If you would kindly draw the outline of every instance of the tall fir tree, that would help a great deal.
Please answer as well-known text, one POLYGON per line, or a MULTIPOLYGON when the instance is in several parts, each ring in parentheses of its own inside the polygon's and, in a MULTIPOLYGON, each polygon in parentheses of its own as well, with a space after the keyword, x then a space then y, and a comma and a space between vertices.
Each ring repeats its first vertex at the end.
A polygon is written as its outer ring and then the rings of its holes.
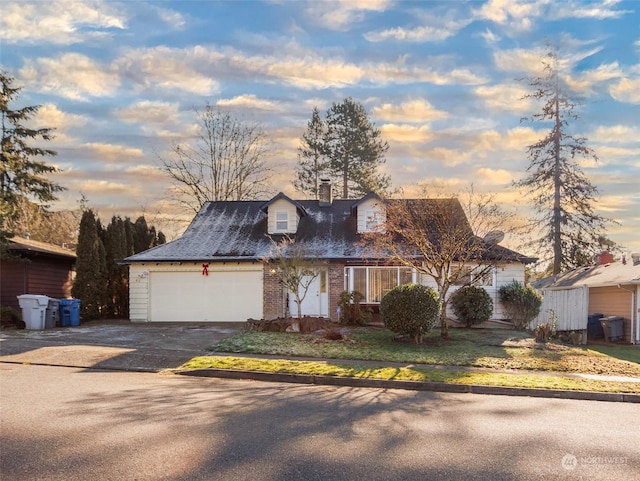
POLYGON ((144 216, 140 216, 133 224, 129 221, 130 234, 133 244, 133 252, 130 254, 138 253, 153 247, 166 243, 166 237, 162 231, 158 231, 153 225, 149 227, 144 216))
POLYGON ((151 233, 145 218, 144 216, 139 216, 136 220, 133 226, 134 253, 138 253, 153 247, 154 243, 154 235, 151 233))
POLYGON ((154 246, 165 244, 167 241, 165 234, 161 231, 158 231, 157 233, 156 240, 154 246))
POLYGON ((378 168, 385 163, 385 153, 389 147, 388 143, 382 139, 380 130, 371 122, 363 105, 348 97, 340 103, 334 103, 327 113, 326 122, 326 132, 324 142, 324 151, 329 160, 330 170, 343 198, 355 198, 370 192, 384 194, 390 186, 390 178, 378 172, 378 168))
POLYGON ((524 78, 533 91, 523 98, 540 101, 543 105, 539 112, 523 120, 550 124, 550 129, 543 138, 528 147, 529 164, 526 177, 514 183, 518 187, 522 188, 532 200, 536 214, 531 226, 543 233, 535 241, 543 252, 549 252, 552 260, 552 274, 557 274, 563 270, 574 268, 597 252, 608 219, 597 214, 594 208, 598 191, 583 172, 578 162, 579 157, 598 161, 596 153, 588 147, 586 138, 573 136, 570 132, 570 123, 580 118, 575 112, 580 105, 579 99, 572 95, 568 87, 562 80, 559 69, 557 53, 550 45, 543 60, 543 76, 524 78))
POLYGON ((296 168, 296 172, 297 176, 294 182, 294 187, 298 190, 304 192, 309 198, 318 199, 318 191, 321 179, 331 177, 330 165, 325 154, 324 141, 326 133, 326 125, 320 115, 318 108, 314 107, 311 120, 307 123, 307 130, 303 133, 298 151, 298 162, 296 168))
POLYGON ((24 197, 42 204, 46 204, 57 199, 56 193, 65 189, 50 179, 49 175, 60 170, 37 159, 58 154, 54 150, 42 148, 37 143, 51 140, 53 129, 49 128, 32 129, 25 125, 38 113, 40 106, 28 106, 14 109, 9 105, 18 98, 22 88, 13 86, 14 78, 9 76, 5 71, 0 70, 0 112, 2 132, 0 162, 0 220, 16 218, 17 212, 17 203, 24 197))
POLYGON ((80 311, 82 320, 93 320, 101 317, 105 304, 105 297, 107 282, 106 253, 101 237, 102 226, 90 209, 84 211, 80 224, 77 250, 76 271, 76 277, 72 289, 72 296, 81 301, 80 311))
POLYGON ((106 277, 107 283, 104 316, 116 318, 128 318, 129 306, 128 275, 128 270, 127 266, 119 265, 118 261, 123 259, 134 252, 129 251, 129 245, 127 241, 127 230, 125 226, 126 222, 119 217, 114 216, 104 232, 104 237, 103 242, 105 247, 106 257, 106 277))

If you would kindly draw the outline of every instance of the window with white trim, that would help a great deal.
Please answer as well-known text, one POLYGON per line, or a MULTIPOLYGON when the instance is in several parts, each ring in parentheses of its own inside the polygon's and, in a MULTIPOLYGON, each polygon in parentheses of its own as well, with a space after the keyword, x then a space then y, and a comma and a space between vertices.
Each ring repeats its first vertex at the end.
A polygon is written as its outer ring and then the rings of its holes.
POLYGON ((364 295, 363 303, 374 304, 379 303, 384 295, 396 286, 416 282, 416 274, 412 269, 405 267, 399 267, 377 266, 365 267, 345 267, 345 290, 350 291, 358 291, 364 295))
POLYGON ((451 266, 451 278, 457 277, 452 283, 453 286, 473 285, 478 286, 489 287, 494 285, 494 279, 495 269, 490 267, 486 268, 463 266, 451 266))
POLYGON ((288 212, 286 211, 280 211, 276 212, 276 231, 281 232, 287 232, 288 230, 288 212))
POLYGON ((486 287, 490 287, 494 286, 494 277, 496 273, 495 268, 487 268, 487 269, 473 275, 473 283, 475 286, 486 287))
POLYGON ((382 224, 383 220, 382 212, 375 210, 368 210, 365 214, 365 227, 366 231, 374 231, 380 228, 382 224))

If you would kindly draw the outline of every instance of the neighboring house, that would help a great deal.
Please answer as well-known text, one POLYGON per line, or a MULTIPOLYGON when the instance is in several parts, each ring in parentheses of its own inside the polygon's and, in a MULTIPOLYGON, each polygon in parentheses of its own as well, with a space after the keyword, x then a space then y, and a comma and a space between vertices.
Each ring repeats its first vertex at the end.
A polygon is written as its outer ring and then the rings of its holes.
POLYGON ((15 237, 10 239, 8 248, 9 252, 14 258, 0 260, 0 304, 4 306, 13 307, 19 310, 18 295, 27 294, 45 295, 57 299, 71 297, 71 291, 76 254, 72 251, 55 245, 23 238, 15 237))
MULTIPOLYGON (((377 307, 383 294, 397 285, 409 282, 431 284, 430 278, 424 278, 408 268, 388 264, 388 259, 368 259, 365 248, 359 245, 360 234, 378 229, 385 219, 385 202, 373 193, 358 200, 332 200, 330 184, 321 184, 320 200, 293 200, 281 193, 268 201, 206 202, 181 238, 134 255, 122 261, 130 266, 130 317, 132 321, 244 321, 248 319, 271 319, 297 313, 291 294, 284 292, 275 273, 260 260, 270 255, 271 238, 287 235, 295 239, 317 263, 318 276, 314 279, 302 304, 302 315, 327 317, 337 321, 339 316, 337 312, 339 296, 345 290, 359 290, 365 295, 365 303, 377 307)), ((484 280, 485 288, 491 293, 496 305, 494 316, 497 320, 503 317, 497 298, 497 288, 513 280, 524 281, 524 264, 532 260, 498 245, 503 259, 484 280)), ((446 209, 462 209, 457 200, 433 200, 440 203, 447 202, 446 209)))
POLYGON ((623 318, 623 334, 625 342, 640 344, 640 255, 634 253, 631 260, 614 261, 610 253, 604 252, 597 257, 595 266, 582 267, 533 283, 533 286, 543 294, 543 303, 540 314, 532 326, 551 320, 551 310, 557 319, 558 331, 587 330, 589 314, 600 313, 606 316, 618 316, 623 318))

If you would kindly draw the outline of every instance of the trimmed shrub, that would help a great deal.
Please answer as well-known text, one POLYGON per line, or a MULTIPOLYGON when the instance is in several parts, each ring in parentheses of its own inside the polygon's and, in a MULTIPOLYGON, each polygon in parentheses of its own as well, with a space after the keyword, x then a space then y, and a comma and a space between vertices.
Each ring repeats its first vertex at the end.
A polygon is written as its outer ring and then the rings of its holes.
POLYGON ((394 288, 383 297, 380 304, 380 313, 385 326, 390 330, 402 335, 411 336, 416 343, 420 343, 423 335, 429 332, 436 322, 438 318, 440 305, 436 291, 432 288, 417 284, 406 284, 394 288))
POLYGON ((525 286, 516 280, 499 288, 499 298, 505 310, 514 324, 516 328, 523 330, 527 328, 532 320, 538 316, 542 302, 542 297, 538 294, 536 290, 529 286, 525 286))
POLYGON ((493 310, 493 300, 486 290, 480 287, 472 286, 466 286, 459 289, 453 293, 449 301, 455 314, 460 321, 465 323, 467 327, 490 320, 493 310))
POLYGON ((365 298, 363 294, 358 291, 343 291, 340 296, 338 303, 340 310, 340 323, 350 325, 365 325, 372 320, 372 313, 370 308, 363 308, 361 303, 365 298))

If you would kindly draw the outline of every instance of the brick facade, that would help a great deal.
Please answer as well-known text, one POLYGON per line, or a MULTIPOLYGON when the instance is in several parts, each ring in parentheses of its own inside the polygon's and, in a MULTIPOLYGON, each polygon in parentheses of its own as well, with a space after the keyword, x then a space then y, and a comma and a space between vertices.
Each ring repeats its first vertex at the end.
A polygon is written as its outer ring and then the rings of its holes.
POLYGON ((344 269, 346 264, 342 262, 329 262, 329 271, 328 275, 329 279, 329 302, 328 311, 330 319, 335 322, 339 322, 339 316, 337 311, 340 294, 345 290, 344 269))
MULTIPOLYGON (((287 316, 286 308, 287 298, 286 293, 277 276, 271 273, 271 269, 268 265, 263 268, 263 319, 273 319, 287 316)), ((344 290, 344 271, 345 263, 335 262, 331 262, 328 266, 328 280, 329 284, 328 301, 328 311, 331 321, 339 322, 339 316, 337 312, 338 302, 340 295, 344 290)))
POLYGON ((267 265, 264 265, 263 270, 263 319, 274 319, 280 317, 285 317, 286 313, 286 297, 284 289, 277 276, 271 273, 271 267, 267 265))

